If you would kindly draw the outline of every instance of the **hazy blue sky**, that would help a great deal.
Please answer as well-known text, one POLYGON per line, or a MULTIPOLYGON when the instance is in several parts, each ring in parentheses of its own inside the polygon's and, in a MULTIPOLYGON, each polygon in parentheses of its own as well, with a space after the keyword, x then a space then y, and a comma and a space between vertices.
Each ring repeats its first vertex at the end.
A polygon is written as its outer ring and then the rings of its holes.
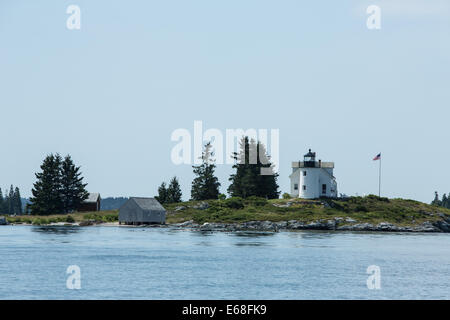
MULTIPOLYGON (((1 130, 0 186, 19 185, 24 196, 30 196, 34 175, 46 154, 53 152, 69 153, 82 168, 89 190, 107 196, 154 196, 160 182, 179 175, 185 200, 190 197, 191 166, 171 164, 170 153, 175 143, 170 140, 171 132, 179 127, 193 130, 193 120, 202 120, 204 128, 274 128, 280 130, 280 186, 283 193, 289 190, 290 161, 299 160, 310 147, 325 161, 334 161, 339 192, 350 194, 378 193, 378 163, 371 160, 380 151, 383 156, 383 195, 431 201, 434 191, 450 192, 450 136, 449 132, 450 114, 450 1, 438 0, 307 1, 225 0, 116 1, 108 0, 37 1, 1 0, 0 5, 0 121, 1 130), (368 30, 366 8, 372 4, 379 5, 382 11, 381 30, 368 30), (66 9, 71 3, 81 7, 81 30, 68 30, 66 9)), ((231 166, 222 164, 218 169, 222 192, 226 192, 231 166)))

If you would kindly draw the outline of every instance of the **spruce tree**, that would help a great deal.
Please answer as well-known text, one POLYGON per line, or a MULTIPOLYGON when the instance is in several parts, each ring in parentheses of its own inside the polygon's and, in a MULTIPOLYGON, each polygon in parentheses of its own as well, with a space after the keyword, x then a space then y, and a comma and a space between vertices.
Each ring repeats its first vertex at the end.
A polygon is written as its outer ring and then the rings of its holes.
POLYGON ((232 174, 229 179, 232 182, 228 188, 228 193, 233 197, 239 197, 246 198, 251 196, 255 196, 273 199, 279 197, 278 185, 277 183, 278 173, 273 172, 273 165, 270 161, 270 158, 267 154, 265 146, 261 143, 247 137, 243 137, 240 142, 240 149, 239 153, 234 152, 232 156, 235 160, 234 169, 236 169, 236 173, 232 174))
POLYGON ((45 158, 41 167, 41 172, 35 174, 37 181, 33 184, 32 194, 30 207, 32 214, 41 215, 45 215, 59 213, 63 213, 63 203, 61 197, 61 164, 62 160, 59 154, 54 155, 50 154, 45 158))
POLYGON ((182 193, 181 190, 178 180, 176 177, 173 177, 170 182, 167 191, 167 203, 176 203, 181 202, 182 193))
POLYGON ((433 205, 440 206, 441 202, 440 202, 438 193, 439 192, 435 191, 435 197, 433 201, 432 200, 431 205, 433 205))
POLYGON ((450 191, 447 196, 447 203, 446 208, 450 209, 450 191))
POLYGON ((4 213, 4 199, 2 190, 0 187, 0 213, 4 213))
POLYGON ((7 202, 8 208, 8 214, 15 214, 14 209, 14 199, 15 201, 13 185, 11 185, 10 188, 8 196, 8 204, 7 202))
POLYGON ((0 213, 6 213, 5 206, 5 199, 4 199, 2 190, 0 187, 0 213))
POLYGON ((19 188, 17 186, 14 190, 14 195, 13 200, 14 214, 21 215, 22 215, 23 211, 22 208, 22 202, 19 188))
MULTIPOLYGON (((442 197, 441 206, 447 208, 448 206, 448 200, 449 202, 447 195, 444 193, 442 197)), ((450 197, 450 194, 449 195, 450 197)))
POLYGON ((87 185, 86 183, 83 183, 83 177, 81 176, 80 167, 76 167, 71 158, 68 154, 64 159, 64 160, 61 164, 61 186, 60 190, 61 194, 62 208, 64 213, 68 213, 77 210, 80 206, 84 200, 88 198, 89 194, 85 189, 87 185))
POLYGON ((162 182, 162 183, 158 189, 158 196, 154 197, 162 204, 166 203, 168 199, 167 198, 168 191, 166 187, 166 183, 164 182, 162 182))
POLYGON ((196 176, 192 182, 191 193, 191 198, 194 200, 202 200, 217 199, 219 194, 219 190, 220 184, 217 177, 214 174, 216 166, 213 159, 212 160, 213 154, 211 150, 212 148, 211 143, 207 143, 201 157, 202 163, 197 166, 193 166, 193 171, 196 176))

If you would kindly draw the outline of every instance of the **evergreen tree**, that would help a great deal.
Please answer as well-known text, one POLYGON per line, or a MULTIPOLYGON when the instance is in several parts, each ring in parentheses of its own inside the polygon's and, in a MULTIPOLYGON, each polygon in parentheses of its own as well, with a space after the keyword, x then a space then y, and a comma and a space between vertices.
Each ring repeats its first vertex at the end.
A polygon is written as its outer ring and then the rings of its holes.
POLYGON ((432 200, 431 205, 433 205, 440 206, 441 205, 441 201, 439 200, 439 196, 437 191, 435 191, 435 197, 433 201, 432 200))
POLYGON ((23 212, 22 207, 22 202, 19 188, 17 186, 14 190, 13 203, 13 208, 14 214, 21 215, 22 215, 23 212))
POLYGON ((232 182, 228 188, 228 193, 233 197, 239 197, 246 198, 251 196, 255 196, 273 199, 279 197, 278 185, 277 183, 278 173, 273 172, 273 164, 270 162, 270 158, 267 154, 265 146, 259 142, 255 142, 252 138, 250 141, 248 137, 243 137, 240 142, 240 149, 239 153, 234 152, 232 156, 236 162, 233 168, 236 169, 236 173, 231 175, 229 179, 232 182))
POLYGON ((216 166, 212 158, 213 154, 211 151, 212 147, 210 143, 206 143, 204 151, 201 158, 203 163, 197 166, 193 166, 193 171, 196 176, 192 182, 191 193, 191 198, 194 200, 200 200, 217 199, 219 194, 219 190, 220 184, 217 177, 214 174, 216 166))
MULTIPOLYGON (((448 204, 450 204, 448 202, 449 200, 446 194, 444 193, 442 197, 441 206, 445 208, 448 208, 448 204)), ((450 194, 449 195, 450 197, 450 194)))
POLYGON ((450 191, 447 196, 447 203, 446 208, 450 209, 450 191))
POLYGON ((81 176, 80 167, 76 167, 71 158, 68 154, 64 159, 64 160, 61 164, 61 182, 60 195, 62 203, 62 208, 64 213, 68 213, 77 210, 85 199, 87 199, 89 195, 85 188, 88 184, 83 183, 83 177, 81 176))
POLYGON ((164 182, 162 182, 162 183, 158 189, 158 196, 154 197, 162 204, 166 203, 168 199, 167 200, 168 195, 168 191, 166 187, 166 183, 164 182))
POLYGON ((2 190, 0 187, 0 213, 6 213, 5 206, 5 199, 4 199, 2 190))
POLYGON ((176 203, 181 202, 182 193, 180 187, 178 180, 176 177, 173 177, 170 182, 167 191, 167 203, 176 203))
POLYGON ((45 215, 59 213, 63 212, 63 203, 61 197, 61 164, 62 160, 59 154, 54 155, 50 154, 45 158, 41 167, 41 172, 35 174, 37 180, 33 185, 31 202, 30 207, 32 214, 45 215))
POLYGON ((8 196, 8 203, 7 201, 8 208, 8 214, 14 214, 14 201, 15 199, 14 194, 14 189, 12 184, 10 187, 10 188, 8 196))

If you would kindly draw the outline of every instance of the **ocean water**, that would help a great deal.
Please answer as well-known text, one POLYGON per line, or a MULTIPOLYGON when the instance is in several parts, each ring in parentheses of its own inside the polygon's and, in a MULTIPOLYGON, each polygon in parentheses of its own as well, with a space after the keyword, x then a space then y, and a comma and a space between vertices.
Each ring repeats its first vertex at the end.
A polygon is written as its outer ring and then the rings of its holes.
POLYGON ((0 231, 0 299, 450 299, 450 234, 380 233, 362 233, 311 231, 270 233, 226 232, 205 232, 156 228, 103 227, 63 227, 1 226, 0 231), (67 268, 73 264, 80 268, 80 289, 67 289, 67 268), (380 271, 380 289, 369 289, 367 285, 367 268, 372 265, 378 266, 380 271))

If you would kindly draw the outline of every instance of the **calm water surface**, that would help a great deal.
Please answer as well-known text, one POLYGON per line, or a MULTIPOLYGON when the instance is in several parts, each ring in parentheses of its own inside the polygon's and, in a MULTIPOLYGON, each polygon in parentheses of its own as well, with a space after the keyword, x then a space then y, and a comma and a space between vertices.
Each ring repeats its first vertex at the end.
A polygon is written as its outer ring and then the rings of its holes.
POLYGON ((201 232, 151 228, 97 227, 55 227, 1 226, 0 231, 0 299, 450 299, 450 234, 369 233, 312 232, 246 233, 201 232), (66 270, 69 265, 78 265, 81 270, 81 290, 66 289, 66 270), (369 264, 381 267, 381 290, 368 290, 366 283, 368 275, 366 271, 369 264))

